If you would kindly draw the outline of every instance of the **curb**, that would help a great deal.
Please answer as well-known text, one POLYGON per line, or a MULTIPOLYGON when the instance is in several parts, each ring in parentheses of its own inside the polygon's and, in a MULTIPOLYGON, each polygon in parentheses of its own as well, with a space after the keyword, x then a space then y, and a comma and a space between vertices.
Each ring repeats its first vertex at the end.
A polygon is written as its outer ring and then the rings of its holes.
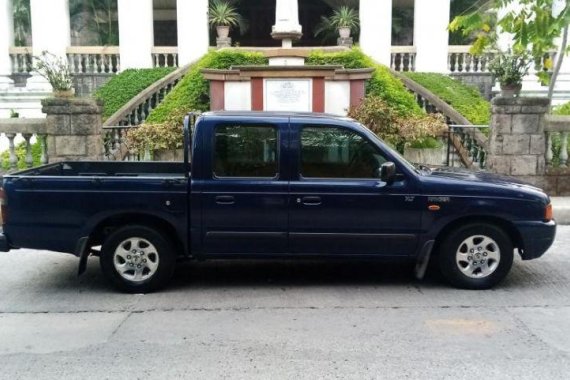
POLYGON ((570 225, 570 197, 551 197, 553 208, 554 217, 558 225, 570 225))

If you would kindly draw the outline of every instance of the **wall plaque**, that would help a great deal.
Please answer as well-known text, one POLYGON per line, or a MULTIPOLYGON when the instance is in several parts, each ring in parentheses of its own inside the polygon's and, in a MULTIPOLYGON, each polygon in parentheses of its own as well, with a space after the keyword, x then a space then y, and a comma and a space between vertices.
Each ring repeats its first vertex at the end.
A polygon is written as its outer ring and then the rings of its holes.
POLYGON ((312 79, 266 79, 264 82, 264 111, 281 111, 304 112, 312 112, 312 79))

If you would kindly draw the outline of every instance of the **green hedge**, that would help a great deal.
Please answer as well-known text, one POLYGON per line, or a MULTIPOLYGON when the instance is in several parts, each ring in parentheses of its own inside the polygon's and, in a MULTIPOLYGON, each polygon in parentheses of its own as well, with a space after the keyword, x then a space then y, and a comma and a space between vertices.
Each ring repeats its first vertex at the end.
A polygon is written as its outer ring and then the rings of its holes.
POLYGON ((228 50, 218 52, 211 52, 204 56, 196 63, 156 109, 154 109, 146 120, 146 123, 153 124, 160 124, 172 120, 182 119, 187 112, 194 111, 205 111, 210 110, 209 83, 202 75, 201 70, 205 68, 218 69, 228 69, 232 66, 241 65, 263 65, 269 62, 261 53, 252 53, 228 50))
POLYGON ((376 63, 358 48, 354 48, 346 52, 330 53, 320 51, 312 52, 306 61, 306 65, 338 65, 343 66, 347 69, 374 68, 375 70, 371 79, 367 84, 366 94, 370 96, 378 96, 384 100, 388 105, 397 111, 402 116, 413 114, 421 114, 422 111, 415 100, 414 96, 407 91, 402 82, 393 76, 387 67, 376 63))
POLYGON ((122 72, 113 77, 104 85, 95 92, 95 97, 103 101, 104 105, 103 118, 107 119, 133 98, 146 88, 167 75, 175 69, 173 68, 155 68, 151 69, 129 69, 122 72))
POLYGON ((566 115, 570 115, 570 102, 568 102, 561 105, 553 107, 553 114, 565 116, 566 115))
POLYGON ((432 92, 450 105, 472 123, 478 125, 489 125, 491 116, 491 109, 490 102, 483 98, 476 87, 464 84, 446 75, 433 73, 428 73, 406 72, 407 76, 432 92))

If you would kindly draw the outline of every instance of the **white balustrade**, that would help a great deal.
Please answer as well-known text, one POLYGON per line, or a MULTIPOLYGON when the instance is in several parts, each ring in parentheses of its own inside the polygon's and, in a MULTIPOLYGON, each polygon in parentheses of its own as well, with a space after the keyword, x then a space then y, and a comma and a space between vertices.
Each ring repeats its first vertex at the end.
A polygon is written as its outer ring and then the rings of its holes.
POLYGON ((10 47, 9 52, 12 64, 12 74, 26 74, 32 71, 32 47, 10 47))
POLYGON ((569 155, 568 148, 568 142, 570 135, 570 116, 547 115, 546 118, 545 124, 546 146, 545 159, 547 167, 558 167, 567 168, 569 155))
POLYGON ((152 59, 154 67, 178 67, 179 63, 178 62, 178 47, 154 47, 152 50, 152 59))
POLYGON ((495 53, 487 53, 476 56, 470 53, 470 45, 463 46, 461 45, 453 45, 449 46, 448 63, 448 71, 454 73, 484 73, 488 72, 488 65, 494 57, 495 53))
POLYGON ((45 119, 0 119, 0 152, 8 152, 8 163, 7 167, 0 166, 0 172, 11 172, 23 167, 30 168, 36 165, 42 165, 48 163, 47 144, 47 136, 45 133, 45 119), (39 162, 34 162, 33 155, 33 150, 35 144, 39 144, 40 153, 39 162))
POLYGON ((391 59, 390 66, 393 70, 401 72, 408 71, 415 71, 416 50, 414 46, 392 46, 391 51, 391 59))
POLYGON ((102 74, 106 73, 110 74, 120 72, 120 61, 119 46, 78 46, 67 48, 68 63, 72 74, 102 74))

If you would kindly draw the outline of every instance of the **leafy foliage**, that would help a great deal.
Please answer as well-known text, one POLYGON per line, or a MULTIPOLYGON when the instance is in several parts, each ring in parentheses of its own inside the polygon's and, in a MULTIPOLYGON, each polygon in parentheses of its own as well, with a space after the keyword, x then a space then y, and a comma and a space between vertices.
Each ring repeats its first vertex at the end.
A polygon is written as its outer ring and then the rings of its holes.
POLYGON ((71 74, 67 62, 60 58, 44 50, 41 55, 42 56, 35 57, 35 70, 48 81, 55 91, 67 91, 71 89, 73 85, 71 74))
POLYGON ((450 105, 465 117, 472 123, 478 125, 485 125, 490 123, 491 107, 489 102, 481 96, 477 88, 462 83, 445 75, 433 73, 426 73, 408 72, 406 75, 421 85, 425 87, 450 105))
POLYGON ((497 79, 502 86, 509 85, 517 85, 522 84, 523 78, 528 74, 530 67, 530 62, 528 61, 527 54, 521 54, 499 53, 495 57, 490 63, 488 68, 490 73, 497 79))
POLYGON ((96 33, 97 40, 92 42, 93 44, 106 46, 117 45, 119 44, 118 24, 115 13, 117 8, 117 0, 70 0, 69 3, 71 23, 74 30, 80 31, 85 28, 96 33))
POLYGON ((95 92, 95 97, 103 101, 104 105, 103 118, 108 118, 117 111, 129 101, 143 90, 173 71, 173 68, 155 68, 151 69, 128 69, 116 75, 95 92))
POLYGON ((430 139, 440 136, 447 128, 444 117, 439 114, 409 115, 403 116, 395 110, 383 99, 377 96, 370 96, 365 99, 361 105, 350 110, 349 116, 359 121, 384 140, 402 152, 406 146, 410 146, 413 142, 417 146, 422 144, 430 139))
POLYGON ((368 81, 366 91, 367 96, 377 96, 383 99, 393 110, 402 115, 417 115, 422 114, 422 111, 416 102, 414 96, 407 91, 402 83, 390 73, 389 69, 382 65, 377 64, 370 58, 364 54, 357 47, 346 52, 332 53, 326 53, 321 51, 317 51, 310 54, 306 61, 307 65, 339 65, 343 66, 347 69, 374 68, 373 77, 368 81))
POLYGON ((209 84, 200 71, 205 68, 218 69, 228 69, 232 66, 241 65, 256 65, 267 64, 267 60, 261 53, 251 53, 227 50, 216 52, 210 52, 198 61, 194 65, 177 85, 166 97, 162 103, 155 109, 151 113, 145 122, 152 124, 159 124, 169 122, 174 122, 179 125, 181 124, 185 115, 191 111, 206 111, 210 109, 209 84))
MULTIPOLYGON (((21 142, 16 145, 15 150, 16 155, 18 160, 17 163, 17 169, 24 169, 27 167, 25 161, 26 151, 25 142, 21 142)), ((40 166, 41 150, 41 145, 39 141, 31 145, 33 162, 33 167, 40 166)), ((9 156, 9 152, 10 151, 6 150, 0 153, 0 160, 3 171, 8 171, 10 169, 9 156)))
POLYGON ((332 15, 327 17, 325 16, 321 16, 321 21, 315 29, 314 35, 317 36, 330 33, 332 31, 336 32, 340 28, 349 28, 351 31, 356 33, 359 29, 359 19, 358 12, 353 8, 346 6, 341 6, 333 11, 332 15))
POLYGON ((28 39, 31 35, 31 23, 30 0, 13 0, 12 5, 13 20, 14 34, 14 41, 16 46, 27 46, 28 39))
POLYGON ((489 48, 496 48, 498 36, 497 28, 493 27, 493 20, 496 20, 496 25, 505 32, 513 34, 513 42, 512 49, 514 53, 530 52, 540 79, 543 83, 549 82, 549 74, 543 69, 548 69, 552 63, 544 58, 549 51, 556 49, 557 40, 566 26, 570 23, 570 6, 568 2, 558 15, 553 15, 553 7, 556 0, 489 0, 482 3, 480 7, 472 9, 469 13, 458 16, 451 23, 449 27, 451 31, 462 30, 465 35, 476 34, 477 36, 472 48, 471 53, 480 54, 489 48), (498 10, 503 8, 508 10, 504 16, 498 17, 498 10))
POLYGON ((568 102, 561 105, 557 106, 553 108, 553 114, 558 115, 570 115, 570 102, 568 102))

